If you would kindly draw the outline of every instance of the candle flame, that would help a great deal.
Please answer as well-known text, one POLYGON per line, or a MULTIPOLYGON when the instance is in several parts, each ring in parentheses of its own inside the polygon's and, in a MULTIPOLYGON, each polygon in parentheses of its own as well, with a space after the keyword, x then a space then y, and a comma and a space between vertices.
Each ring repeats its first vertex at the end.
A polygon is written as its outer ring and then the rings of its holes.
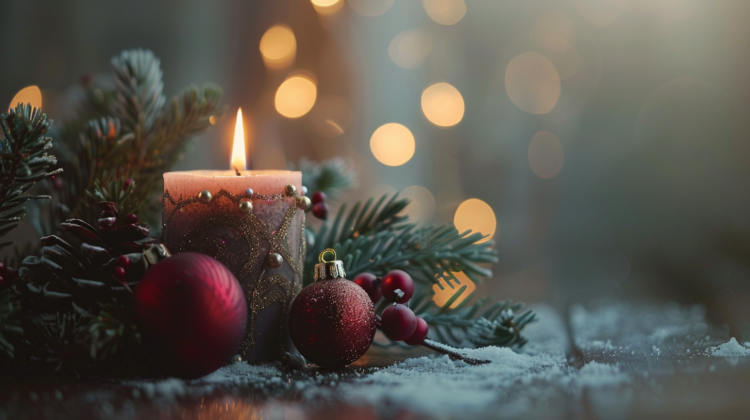
POLYGON ((237 115, 231 160, 231 169, 238 171, 246 170, 246 156, 245 141, 243 121, 241 108, 239 108, 237 115))

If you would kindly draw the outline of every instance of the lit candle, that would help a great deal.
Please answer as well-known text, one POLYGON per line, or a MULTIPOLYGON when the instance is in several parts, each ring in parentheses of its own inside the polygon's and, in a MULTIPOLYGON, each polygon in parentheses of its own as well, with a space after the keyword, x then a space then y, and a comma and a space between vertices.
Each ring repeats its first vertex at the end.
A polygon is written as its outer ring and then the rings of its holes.
POLYGON ((295 351, 286 331, 286 313, 293 297, 300 288, 305 251, 304 234, 304 211, 310 201, 302 195, 301 172, 278 170, 246 170, 246 162, 242 113, 238 111, 230 170, 205 170, 164 173, 164 203, 162 241, 172 253, 191 251, 210 255, 225 264, 236 276, 244 288, 248 306, 248 321, 247 334, 238 352, 251 363, 279 359, 285 351, 295 351))

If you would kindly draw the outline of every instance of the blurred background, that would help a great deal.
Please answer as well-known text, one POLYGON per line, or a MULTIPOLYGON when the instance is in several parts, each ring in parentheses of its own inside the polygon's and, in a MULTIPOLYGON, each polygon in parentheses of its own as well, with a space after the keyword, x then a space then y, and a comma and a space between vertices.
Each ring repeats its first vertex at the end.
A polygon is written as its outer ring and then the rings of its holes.
POLYGON ((228 169, 236 108, 243 107, 250 160, 254 169, 282 168, 303 158, 322 160, 339 156, 349 159, 357 171, 357 189, 342 199, 349 201, 401 190, 414 201, 407 212, 424 223, 455 222, 459 229, 476 229, 492 237, 501 253, 493 278, 477 286, 480 293, 529 302, 550 302, 560 307, 601 297, 650 299, 705 304, 713 321, 750 341, 750 2, 743 0, 225 0, 111 1, 91 0, 28 0, 6 3, 0 19, 2 69, 0 101, 39 100, 53 120, 69 117, 76 84, 109 70, 109 60, 125 48, 151 48, 161 58, 168 94, 194 83, 215 82, 224 88, 229 113, 215 120, 215 129, 195 140, 178 169, 228 169))

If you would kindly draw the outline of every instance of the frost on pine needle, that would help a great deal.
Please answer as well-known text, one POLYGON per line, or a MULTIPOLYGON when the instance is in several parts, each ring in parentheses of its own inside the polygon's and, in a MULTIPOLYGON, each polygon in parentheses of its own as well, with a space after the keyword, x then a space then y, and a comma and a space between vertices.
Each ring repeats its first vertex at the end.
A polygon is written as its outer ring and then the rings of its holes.
POLYGON ((709 348, 706 350, 707 354, 717 357, 727 357, 750 356, 750 348, 744 346, 737 341, 733 336, 729 341, 718 346, 709 348))

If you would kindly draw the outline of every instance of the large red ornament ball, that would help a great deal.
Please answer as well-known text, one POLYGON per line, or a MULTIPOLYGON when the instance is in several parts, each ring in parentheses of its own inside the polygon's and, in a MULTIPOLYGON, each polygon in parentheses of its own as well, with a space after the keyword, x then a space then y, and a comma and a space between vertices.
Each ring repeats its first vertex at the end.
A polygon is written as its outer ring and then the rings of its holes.
POLYGON ((292 304, 289 317, 289 329, 292 340, 299 352, 308 360, 322 367, 329 368, 340 368, 359 359, 371 345, 376 331, 376 316, 373 303, 368 295, 361 287, 350 281, 342 278, 319 280, 303 289, 292 304))
POLYGON ((247 307, 242 287, 228 268, 212 257, 197 253, 184 252, 163 260, 147 271, 135 291, 136 313, 147 350, 153 355, 154 364, 161 373, 184 378, 197 378, 213 372, 230 360, 240 345, 246 330, 247 316, 247 307))

